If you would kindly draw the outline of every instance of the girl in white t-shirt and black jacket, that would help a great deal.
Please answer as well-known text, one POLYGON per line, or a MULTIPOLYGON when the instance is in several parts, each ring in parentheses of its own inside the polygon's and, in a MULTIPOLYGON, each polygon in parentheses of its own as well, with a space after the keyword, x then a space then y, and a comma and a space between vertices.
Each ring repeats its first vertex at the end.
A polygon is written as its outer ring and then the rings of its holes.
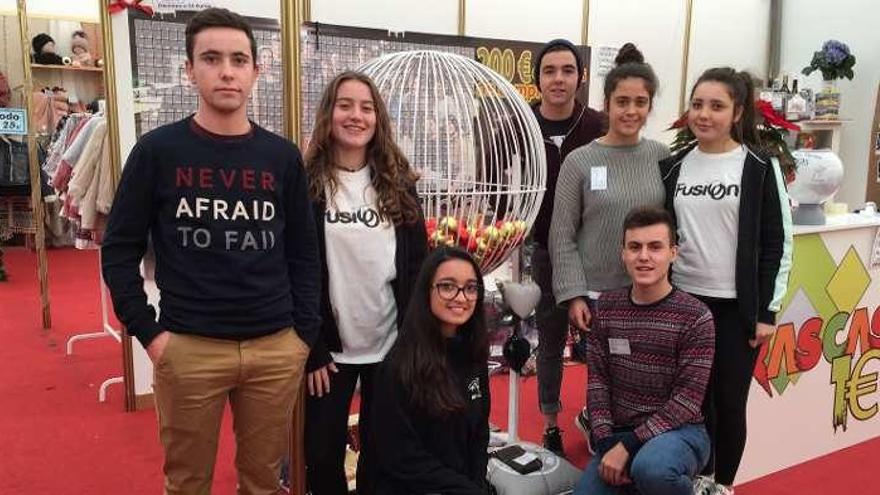
POLYGON ((714 68, 703 73, 692 90, 688 115, 688 125, 698 144, 659 163, 666 191, 666 208, 676 216, 679 239, 679 256, 671 271, 674 285, 700 298, 711 309, 716 325, 715 360, 703 407, 714 454, 697 483, 696 493, 729 494, 744 450, 746 435, 746 405, 753 371, 760 346, 775 333, 775 317, 786 289, 791 262, 792 231, 789 202, 778 162, 763 152, 755 124, 754 86, 750 75, 727 68, 714 68))
POLYGON ((359 427, 361 446, 357 477, 358 492, 362 494, 372 494, 370 443, 369 439, 373 378, 377 368, 394 343, 422 262, 427 254, 427 235, 415 188, 416 175, 395 142, 387 109, 374 84, 367 76, 353 72, 346 72, 336 77, 325 89, 317 113, 315 126, 305 159, 316 219, 322 268, 322 327, 306 365, 308 390, 305 434, 307 485, 313 495, 344 495, 348 493, 344 467, 349 411, 356 384, 360 378, 361 394, 359 427))

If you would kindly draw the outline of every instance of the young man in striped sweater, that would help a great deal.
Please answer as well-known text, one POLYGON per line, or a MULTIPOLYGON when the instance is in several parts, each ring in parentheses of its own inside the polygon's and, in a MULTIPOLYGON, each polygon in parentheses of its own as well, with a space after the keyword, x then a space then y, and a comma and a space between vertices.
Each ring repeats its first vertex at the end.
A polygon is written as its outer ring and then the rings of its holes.
POLYGON ((668 278, 669 269, 677 254, 673 221, 666 211, 657 207, 640 207, 631 211, 625 219, 622 259, 632 283, 631 287, 606 292, 598 299, 588 346, 588 406, 593 446, 596 452, 574 492, 579 495, 616 495, 618 486, 634 484, 642 495, 684 495, 692 493, 694 479, 709 457, 709 440, 702 420, 701 409, 714 354, 714 324, 708 308, 695 298, 673 287, 668 278))

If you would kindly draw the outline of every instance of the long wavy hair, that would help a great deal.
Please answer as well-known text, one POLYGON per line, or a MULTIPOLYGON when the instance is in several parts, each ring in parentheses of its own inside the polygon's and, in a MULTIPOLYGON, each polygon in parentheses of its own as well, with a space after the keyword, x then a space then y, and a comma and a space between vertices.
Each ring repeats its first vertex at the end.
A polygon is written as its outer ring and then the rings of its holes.
POLYGON ((369 88, 374 104, 376 118, 375 133, 367 147, 367 162, 372 170, 372 182, 377 192, 380 212, 396 226, 415 223, 420 220, 420 206, 411 191, 418 177, 411 168, 408 160, 393 139, 393 132, 388 110, 373 81, 366 75, 352 71, 346 71, 335 77, 325 88, 318 107, 314 128, 305 156, 305 167, 309 182, 309 194, 314 201, 324 202, 326 190, 333 196, 337 190, 336 146, 331 132, 333 115, 338 89, 342 83, 353 80, 363 83, 369 88))
MULTIPOLYGON (((465 403, 447 363, 446 356, 446 343, 441 331, 441 323, 431 310, 431 295, 436 273, 440 265, 451 260, 464 260, 473 267, 477 282, 482 289, 483 279, 478 266, 471 256, 458 248, 442 247, 430 253, 423 263, 396 343, 388 357, 388 361, 393 373, 402 384, 408 395, 411 403, 427 413, 441 417, 464 410, 465 403)), ((489 352, 487 328, 483 306, 484 294, 480 289, 473 315, 458 330, 458 335, 466 340, 470 362, 485 367, 489 352)))

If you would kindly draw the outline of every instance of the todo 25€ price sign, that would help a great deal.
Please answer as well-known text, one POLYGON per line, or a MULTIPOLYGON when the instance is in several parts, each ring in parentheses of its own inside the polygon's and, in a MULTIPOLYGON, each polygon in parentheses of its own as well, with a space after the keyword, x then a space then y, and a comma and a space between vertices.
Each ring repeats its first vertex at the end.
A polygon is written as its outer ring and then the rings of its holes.
POLYGON ((25 109, 8 108, 0 109, 0 135, 27 135, 27 114, 25 109))

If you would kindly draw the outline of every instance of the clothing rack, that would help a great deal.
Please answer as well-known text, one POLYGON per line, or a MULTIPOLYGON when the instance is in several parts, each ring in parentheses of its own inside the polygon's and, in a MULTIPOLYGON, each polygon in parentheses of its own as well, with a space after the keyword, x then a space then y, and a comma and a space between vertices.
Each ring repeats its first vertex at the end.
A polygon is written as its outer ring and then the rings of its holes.
MULTIPOLYGON (((72 336, 67 340, 66 352, 68 356, 72 355, 74 344, 81 341, 111 337, 121 344, 122 342, 121 332, 110 324, 107 288, 101 271, 102 257, 100 249, 98 249, 98 272, 101 315, 101 326, 98 330, 81 333, 72 336)), ((98 398, 99 402, 105 402, 108 388, 112 385, 124 383, 124 376, 114 376, 104 381, 99 388, 98 398)), ((98 100, 98 112, 94 114, 84 113, 74 113, 68 114, 67 119, 82 119, 103 118, 104 100, 98 100)), ((59 139, 68 139, 60 127, 55 130, 61 134, 55 137, 60 140, 56 145, 64 147, 65 143, 59 139)), ((50 167, 46 171, 54 181, 54 167, 50 167)), ((62 148, 58 153, 57 159, 67 151, 62 148)), ((66 120, 64 127, 71 125, 72 120, 66 120)), ((59 163, 55 163, 56 168, 59 163)))
MULTIPOLYGON (((102 259, 100 250, 98 250, 98 264, 100 299, 102 322, 101 331, 77 334, 69 338, 67 342, 66 353, 69 356, 73 354, 73 346, 76 342, 101 338, 111 337, 121 344, 122 340, 120 331, 114 328, 109 322, 107 294, 107 290, 101 270, 102 259)), ((99 402, 106 402, 106 392, 110 385, 123 383, 125 377, 121 376, 118 376, 107 379, 100 385, 98 397, 99 402)))

